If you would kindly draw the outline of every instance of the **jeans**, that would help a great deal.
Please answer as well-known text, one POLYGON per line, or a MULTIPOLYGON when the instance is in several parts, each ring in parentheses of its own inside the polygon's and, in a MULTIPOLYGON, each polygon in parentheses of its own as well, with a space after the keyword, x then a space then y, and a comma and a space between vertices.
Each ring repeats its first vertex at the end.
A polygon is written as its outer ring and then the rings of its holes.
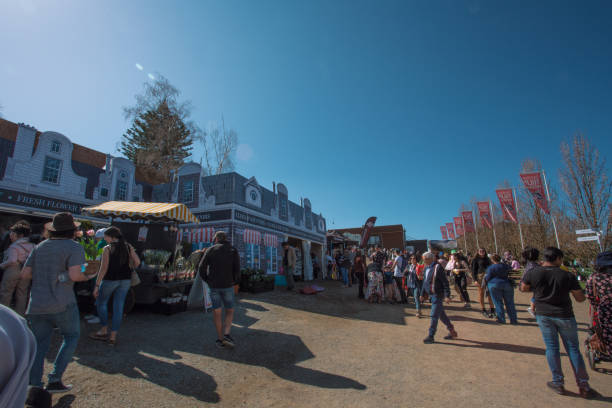
POLYGON ((37 345, 37 349, 35 359, 30 372, 30 379, 29 384, 38 387, 42 387, 42 380, 44 360, 49 348, 54 327, 58 328, 60 333, 63 337, 63 341, 55 360, 53 371, 49 374, 48 379, 49 383, 57 382, 61 381, 64 371, 71 360, 77 345, 80 334, 80 324, 78 307, 76 303, 68 305, 65 311, 53 314, 35 314, 27 316, 32 331, 36 339, 37 345))
POLYGON ((234 309, 234 287, 228 288, 211 288, 210 292, 212 304, 213 311, 222 307, 226 309, 234 309))
POLYGON ((289 266, 285 267, 285 272, 287 284, 287 289, 289 290, 293 289, 295 285, 294 281, 294 277, 293 272, 294 274, 294 268, 292 267, 287 267, 289 266))
POLYGON ((346 286, 350 285, 349 284, 348 272, 348 268, 342 267, 340 267, 342 278, 343 284, 346 286))
POLYGON ((511 323, 517 323, 517 315, 514 300, 514 290, 512 286, 509 282, 493 281, 488 286, 495 308, 497 319, 503 323, 506 323, 504 308, 504 303, 511 323))
POLYGON ((455 284, 458 288, 460 293, 461 293, 462 300, 466 303, 470 303, 469 292, 468 294, 467 287, 467 278, 465 272, 463 272, 457 275, 453 274, 454 276, 454 280, 455 284))
POLYGON ((431 319, 429 331, 429 336, 433 338, 437 330, 438 320, 441 320, 447 327, 449 331, 453 330, 454 328, 450 320, 446 314, 444 308, 443 302, 443 298, 436 295, 430 295, 432 307, 430 315, 431 319))
POLYGON ((538 315, 536 309, 536 319, 542 333, 543 339, 546 346, 546 358, 553 377, 553 383, 560 385, 564 385, 564 376, 562 371, 560 355, 559 340, 560 336, 570 360, 578 386, 581 388, 588 388, 588 375, 586 369, 585 364, 580 352, 577 325, 575 318, 560 318, 538 315))
POLYGON ((119 329, 123 316, 124 303, 128 292, 131 286, 131 280, 103 280, 99 289, 99 295, 97 301, 97 311, 100 322, 103 327, 108 326, 108 302, 112 294, 114 293, 113 300, 113 310, 111 326, 111 331, 115 332, 119 329))
POLYGON ((409 289, 412 290, 415 302, 415 305, 417 312, 420 312, 421 310, 420 296, 421 288, 417 286, 416 287, 409 289))

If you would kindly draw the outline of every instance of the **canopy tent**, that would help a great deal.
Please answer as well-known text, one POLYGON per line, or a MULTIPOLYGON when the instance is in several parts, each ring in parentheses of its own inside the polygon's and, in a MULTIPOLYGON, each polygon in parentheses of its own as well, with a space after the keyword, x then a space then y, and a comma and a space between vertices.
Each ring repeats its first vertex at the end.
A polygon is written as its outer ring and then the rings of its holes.
POLYGON ((146 220, 166 222, 173 221, 184 223, 198 223, 198 219, 194 216, 184 204, 170 203, 129 202, 121 201, 111 201, 95 206, 82 208, 82 213, 88 214, 98 217, 111 217, 128 218, 136 220, 146 220))

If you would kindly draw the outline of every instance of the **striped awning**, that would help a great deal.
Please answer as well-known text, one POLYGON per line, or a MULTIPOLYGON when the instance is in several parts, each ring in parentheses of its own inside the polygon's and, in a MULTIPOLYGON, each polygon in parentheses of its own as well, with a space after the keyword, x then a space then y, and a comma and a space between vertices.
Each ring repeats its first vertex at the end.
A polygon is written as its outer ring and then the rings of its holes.
POLYGON ((265 246, 272 247, 277 247, 278 245, 278 240, 276 235, 266 233, 265 235, 264 233, 264 242, 265 246))
POLYGON ((245 229, 243 235, 243 239, 244 243, 258 245, 260 245, 261 239, 261 233, 257 231, 248 229, 245 229))
POLYGON ((197 227, 195 228, 179 228, 177 236, 177 241, 179 242, 186 241, 190 243, 208 243, 213 241, 215 230, 211 227, 197 227))
POLYGON ((176 203, 161 203, 139 202, 110 201, 96 206, 82 208, 82 213, 88 214, 98 217, 113 217, 137 219, 143 219, 157 221, 176 221, 184 223, 196 223, 200 221, 193 215, 185 205, 176 203))

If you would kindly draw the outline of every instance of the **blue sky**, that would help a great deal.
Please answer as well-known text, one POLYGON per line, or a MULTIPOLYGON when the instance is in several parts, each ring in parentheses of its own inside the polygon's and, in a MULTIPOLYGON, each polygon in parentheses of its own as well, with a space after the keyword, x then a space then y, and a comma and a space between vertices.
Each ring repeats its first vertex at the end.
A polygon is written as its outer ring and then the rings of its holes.
POLYGON ((5 119, 63 133, 75 142, 106 152, 113 152, 128 124, 123 118, 121 106, 130 105, 150 74, 166 76, 194 105, 193 118, 203 127, 224 115, 227 124, 237 130, 245 153, 238 162, 236 170, 270 188, 273 181, 286 183, 292 201, 308 196, 316 212, 322 212, 331 228, 360 226, 368 216, 378 216, 378 224, 403 224, 409 236, 438 239, 440 226, 457 214, 460 204, 473 198, 493 198, 495 186, 506 179, 517 185, 521 159, 539 158, 555 186, 560 163, 559 143, 580 129, 608 157, 612 151, 612 6, 609 2, 529 1, 187 1, 44 1, 22 0, 3 3, 0 15, 0 102, 5 119))

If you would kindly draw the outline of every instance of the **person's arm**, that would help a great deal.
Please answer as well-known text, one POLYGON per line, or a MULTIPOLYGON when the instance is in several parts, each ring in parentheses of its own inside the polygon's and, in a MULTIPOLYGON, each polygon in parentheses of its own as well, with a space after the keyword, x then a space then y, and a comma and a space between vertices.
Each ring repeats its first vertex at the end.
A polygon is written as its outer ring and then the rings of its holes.
POLYGON ((445 300, 448 304, 450 301, 450 297, 451 293, 450 290, 450 286, 446 275, 443 270, 438 270, 438 275, 442 281, 444 293, 445 300))
POLYGON ((18 255, 17 251, 15 247, 11 246, 6 250, 7 254, 7 260, 4 262, 0 264, 0 268, 4 269, 10 266, 12 266, 18 264, 18 255))
POLYGON ((585 288, 585 291, 586 297, 592 305, 596 305, 597 303, 597 299, 596 295, 593 290, 593 281, 594 277, 592 274, 587 280, 585 288))
POLYGON ((132 263, 134 266, 134 268, 138 268, 140 266, 141 262, 141 261, 136 252, 133 246, 129 245, 130 251, 130 255, 132 263))
POLYGON ((530 270, 524 273, 519 286, 519 290, 522 292, 530 292, 531 290, 531 271, 533 270, 530 270))
POLYGON ((485 274, 484 279, 484 281, 488 282, 493 276, 492 269, 493 269, 492 267, 488 267, 485 274))
POLYGON ((569 273, 570 275, 570 290, 574 298, 577 302, 583 302, 587 299, 584 292, 580 286, 578 281, 575 275, 569 273))
POLYGON ((22 270, 20 276, 21 279, 24 280, 31 280, 32 278, 32 267, 28 266, 25 266, 22 270))
POLYGON ((101 258, 101 262, 93 294, 96 299, 99 293, 99 288, 104 277, 108 271, 109 259, 109 247, 107 246, 103 248, 103 253, 101 258))

